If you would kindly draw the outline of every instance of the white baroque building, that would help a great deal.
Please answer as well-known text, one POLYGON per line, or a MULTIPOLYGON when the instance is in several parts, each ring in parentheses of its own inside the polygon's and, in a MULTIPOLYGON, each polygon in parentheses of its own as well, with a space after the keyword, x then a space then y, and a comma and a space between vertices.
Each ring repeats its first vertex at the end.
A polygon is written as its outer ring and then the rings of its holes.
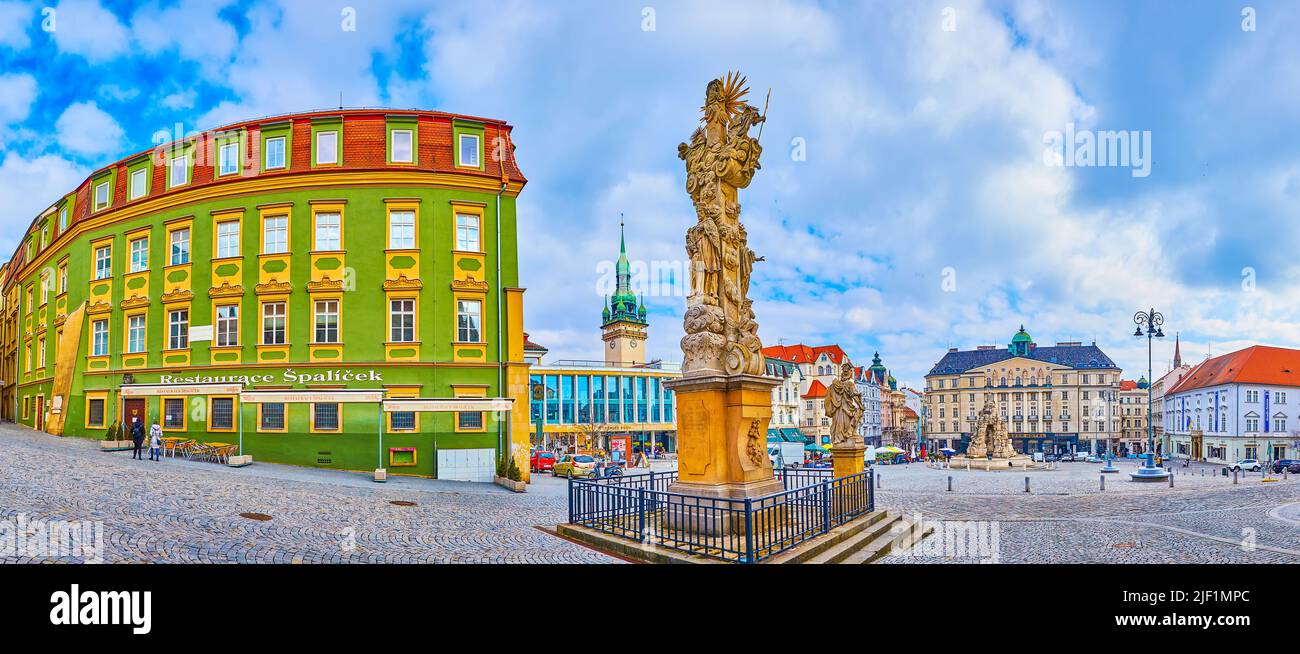
POLYGON ((1162 406, 1163 429, 1170 442, 1171 453, 1174 458, 1227 464, 1247 457, 1265 461, 1300 458, 1300 350, 1258 345, 1207 360, 1196 366, 1163 393, 1162 406))

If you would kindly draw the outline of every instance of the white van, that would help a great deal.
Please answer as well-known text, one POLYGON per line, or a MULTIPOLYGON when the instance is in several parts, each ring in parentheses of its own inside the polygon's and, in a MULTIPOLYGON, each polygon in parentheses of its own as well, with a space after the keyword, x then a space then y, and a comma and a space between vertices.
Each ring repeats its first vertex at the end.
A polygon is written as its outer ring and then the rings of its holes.
POLYGON ((800 467, 804 461, 804 447, 801 443, 783 442, 773 442, 768 444, 768 453, 773 469, 779 469, 800 467))

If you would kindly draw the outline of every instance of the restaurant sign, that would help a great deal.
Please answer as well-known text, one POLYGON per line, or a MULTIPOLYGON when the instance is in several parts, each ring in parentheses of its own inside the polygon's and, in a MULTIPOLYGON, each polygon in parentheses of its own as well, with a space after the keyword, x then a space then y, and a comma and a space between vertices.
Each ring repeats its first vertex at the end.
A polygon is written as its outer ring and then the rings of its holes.
POLYGON ((383 373, 374 369, 364 370, 352 370, 334 369, 317 372, 299 372, 287 367, 277 376, 273 374, 233 375, 170 375, 164 374, 159 376, 159 384, 197 384, 220 383, 259 384, 282 383, 312 383, 383 382, 383 373))

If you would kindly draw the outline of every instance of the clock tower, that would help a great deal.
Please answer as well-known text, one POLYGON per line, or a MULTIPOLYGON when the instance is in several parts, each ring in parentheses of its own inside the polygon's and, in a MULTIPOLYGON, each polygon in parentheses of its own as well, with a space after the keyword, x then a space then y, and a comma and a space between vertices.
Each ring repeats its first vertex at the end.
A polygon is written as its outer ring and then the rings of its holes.
POLYGON ((614 295, 609 298, 602 312, 602 329, 606 364, 617 366, 638 366, 646 363, 645 346, 647 338, 647 328, 646 309, 631 291, 629 261, 626 255, 625 238, 623 234, 623 224, 620 219, 620 255, 616 267, 617 283, 614 295))

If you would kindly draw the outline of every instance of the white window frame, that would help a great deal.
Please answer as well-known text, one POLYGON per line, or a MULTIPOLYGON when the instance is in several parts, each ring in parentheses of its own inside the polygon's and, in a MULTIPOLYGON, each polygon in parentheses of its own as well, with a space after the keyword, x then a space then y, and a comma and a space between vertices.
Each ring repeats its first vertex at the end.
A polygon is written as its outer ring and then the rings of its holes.
POLYGON ((148 243, 149 239, 146 235, 138 238, 132 239, 129 244, 130 250, 128 268, 130 273, 141 272, 149 269, 148 262, 149 250, 148 243), (138 243, 143 243, 142 251, 136 247, 138 243), (137 254, 142 254, 142 257, 137 258, 137 254))
POLYGON ((264 168, 267 170, 283 169, 287 167, 287 142, 286 137, 282 136, 271 137, 266 139, 266 150, 264 160, 264 168), (278 152, 279 158, 278 164, 272 166, 271 156, 273 152, 278 152), (271 146, 278 142, 278 151, 271 146))
POLYGON ((389 241, 388 248, 393 249, 416 249, 415 212, 411 210, 399 209, 389 211, 389 241), (393 219, 400 215, 409 218, 409 223, 405 218, 399 223, 393 219))
POLYGON ((464 343, 482 343, 482 301, 459 298, 456 300, 457 342, 464 343), (474 311, 468 310, 471 305, 475 307, 474 311), (472 318, 472 323, 465 319, 472 318), (472 335, 476 338, 466 338, 472 335))
POLYGON ((392 163, 414 163, 414 131, 409 129, 395 129, 390 132, 391 136, 390 153, 392 163), (398 152, 399 134, 405 138, 405 158, 399 157, 398 152))
POLYGON ((218 148, 218 176, 236 175, 239 171, 239 141, 235 140, 223 143, 218 148))
POLYGON ((135 314, 127 317, 127 342, 126 353, 131 354, 142 353, 146 351, 147 323, 147 318, 145 314, 135 314))
POLYGON ((396 298, 390 300, 389 323, 389 332, 390 342, 415 342, 415 300, 410 298, 396 298), (399 327, 396 323, 396 318, 401 318, 403 323, 409 322, 409 326, 404 324, 399 327), (409 337, 404 338, 407 334, 409 329, 409 337), (395 307, 402 305, 400 309, 395 307), (402 333, 398 333, 399 328, 402 333))
POLYGON ((217 224, 217 258, 231 258, 240 256, 241 244, 240 240, 241 224, 238 220, 222 221, 217 224), (233 234, 226 228, 233 227, 233 234))
POLYGON ((288 215, 278 215, 276 216, 268 216, 263 219, 263 246, 265 250, 262 254, 280 254, 289 252, 288 237, 288 215), (277 234, 282 236, 274 241, 279 249, 272 248, 271 234, 277 234))
POLYGON ((94 194, 94 207, 96 211, 104 209, 109 207, 111 203, 111 196, 109 188, 109 182, 106 180, 95 185, 94 194))
POLYGON ((477 134, 470 134, 462 133, 458 135, 458 167, 481 168, 481 137, 477 134), (474 147, 469 149, 465 148, 466 139, 472 139, 474 147), (473 152, 473 161, 467 161, 466 157, 467 152, 473 152))
POLYGON ((168 165, 168 174, 169 188, 175 188, 187 185, 189 181, 189 155, 187 153, 170 158, 168 165), (178 170, 182 177, 181 181, 176 180, 178 170), (178 162, 182 163, 178 168, 177 164, 178 162))
POLYGON ((173 350, 185 349, 189 347, 188 333, 189 321, 189 309, 175 309, 168 311, 168 349, 173 350), (180 315, 180 320, 176 319, 180 315))
POLYGON ((459 251, 472 252, 482 252, 482 247, 481 220, 477 214, 467 213, 457 213, 455 218, 456 222, 456 248, 459 251), (468 224, 462 224, 462 219, 471 219, 473 223, 472 229, 468 224), (472 243, 467 240, 467 236, 471 231, 475 237, 472 243))
POLYGON ((336 299, 322 299, 313 302, 313 319, 312 328, 313 344, 339 344, 339 336, 340 301, 336 299), (321 338, 321 329, 325 331, 325 338, 321 338), (322 324, 322 318, 327 319, 326 323, 322 324), (332 324, 327 321, 332 317, 332 324))
POLYGON ((131 172, 129 186, 129 195, 131 200, 137 199, 148 194, 147 183, 148 168, 141 168, 131 172))
POLYGON ((95 280, 111 278, 112 274, 112 245, 108 244, 99 247, 95 249, 95 280))
POLYGON ((97 320, 92 322, 92 356, 105 356, 109 354, 108 331, 108 321, 106 320, 97 320))
POLYGON ((169 249, 170 265, 182 265, 190 263, 191 257, 190 247, 191 245, 191 236, 189 227, 183 227, 169 232, 169 249))
POLYGON ((322 130, 315 133, 316 144, 315 151, 315 165, 337 165, 339 162, 339 130, 322 130), (324 159, 323 155, 325 151, 322 141, 328 135, 332 140, 331 146, 332 158, 329 160, 324 159))
POLYGON ((233 347, 239 345, 239 304, 217 306, 215 335, 217 347, 233 347), (233 341, 226 338, 228 331, 233 335, 233 341), (229 315, 222 315, 225 310, 231 310, 229 315))
POLYGON ((314 225, 313 246, 316 251, 342 251, 342 217, 340 212, 330 212, 321 212, 314 214, 313 221, 314 225))
POLYGON ((260 340, 262 345, 282 345, 287 344, 287 303, 282 301, 262 303, 261 308, 260 340), (273 321, 270 330, 274 335, 278 332, 279 338, 277 342, 268 342, 266 338, 268 330, 268 320, 273 321), (268 309, 277 308, 279 309, 268 313, 268 309), (278 328, 274 325, 277 320, 279 324, 278 328))

